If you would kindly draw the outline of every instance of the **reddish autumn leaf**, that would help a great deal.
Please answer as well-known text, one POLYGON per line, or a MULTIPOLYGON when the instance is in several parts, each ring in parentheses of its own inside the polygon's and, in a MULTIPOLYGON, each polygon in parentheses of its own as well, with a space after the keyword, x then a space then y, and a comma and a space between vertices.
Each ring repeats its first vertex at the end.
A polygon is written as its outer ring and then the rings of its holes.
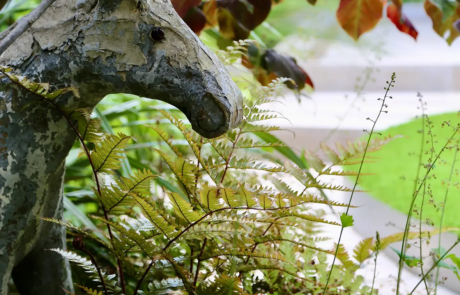
POLYGON ((398 30, 411 36, 416 40, 418 35, 417 31, 409 20, 406 16, 402 14, 401 10, 394 4, 390 4, 387 8, 387 16, 398 29, 398 30))
POLYGON ((184 22, 186 23, 195 34, 199 35, 204 28, 205 28, 206 22, 206 18, 202 10, 201 10, 196 7, 192 7, 192 8, 188 10, 187 14, 183 17, 184 22))
POLYGON ((449 32, 449 36, 446 40, 448 44, 451 44, 460 34, 459 30, 456 30, 454 25, 456 21, 460 19, 460 4, 455 4, 457 5, 454 11, 449 18, 445 18, 442 11, 439 6, 438 6, 429 0, 425 0, 424 7, 427 14, 431 19, 433 24, 432 26, 434 31, 440 36, 444 38, 446 32, 449 32))
POLYGON ((380 0, 340 0, 340 4, 336 14, 338 22, 347 33, 356 41, 362 34, 371 30, 376 26, 382 17, 383 7, 383 2, 380 0))
POLYGON ((263 22, 267 18, 270 11, 271 10, 272 0, 217 0, 219 29, 222 35, 227 38, 233 40, 239 40, 248 38, 250 32, 263 22))
POLYGON ((171 2, 176 11, 182 19, 185 16, 190 9, 190 8, 198 6, 201 2, 201 0, 171 0, 171 2))

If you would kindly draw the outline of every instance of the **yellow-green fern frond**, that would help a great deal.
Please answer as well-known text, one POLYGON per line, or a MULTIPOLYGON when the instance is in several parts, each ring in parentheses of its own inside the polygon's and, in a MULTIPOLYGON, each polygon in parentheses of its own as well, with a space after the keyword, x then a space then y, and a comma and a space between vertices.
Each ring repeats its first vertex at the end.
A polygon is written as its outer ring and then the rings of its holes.
POLYGON ((329 221, 318 217, 313 215, 299 213, 285 210, 280 210, 282 211, 278 211, 273 215, 279 218, 293 217, 307 221, 332 225, 341 226, 341 224, 333 221, 329 221))
POLYGON ((90 288, 76 284, 77 287, 78 285, 78 287, 86 292, 86 294, 91 295, 103 295, 103 292, 101 291, 98 292, 98 291, 94 289, 94 290, 90 288))
MULTIPOLYGON (((354 271, 358 269, 360 267, 359 266, 354 264, 352 260, 350 258, 348 253, 342 244, 340 244, 337 253, 337 257, 341 263, 342 263, 345 268, 351 271, 354 271)), ((337 245, 338 244, 334 243, 334 247, 337 247, 337 245)))
POLYGON ((302 242, 284 238, 282 236, 270 235, 264 235, 266 236, 258 237, 254 238, 254 241, 258 244, 274 242, 286 242, 297 245, 317 251, 329 254, 334 255, 335 252, 333 251, 322 249, 302 242))
POLYGON ((256 198, 255 198, 253 193, 245 189, 243 185, 240 184, 238 193, 236 195, 236 199, 240 202, 242 206, 244 206, 248 208, 254 207, 257 205, 256 198))
POLYGON ((174 209, 176 214, 187 222, 192 223, 200 219, 203 216, 198 211, 194 211, 194 210, 191 204, 182 198, 179 194, 175 193, 168 193, 169 199, 174 209))
POLYGON ((132 194, 132 196, 139 206, 143 211, 147 219, 149 219, 153 226, 154 226, 161 232, 166 236, 168 236, 175 231, 175 227, 171 224, 165 219, 163 217, 156 209, 155 211, 155 206, 148 200, 140 195, 132 194))
POLYGON ((200 201, 203 207, 204 207, 212 211, 219 209, 223 207, 223 201, 221 202, 222 198, 220 192, 221 188, 215 187, 205 185, 200 191, 200 201))
POLYGON ((241 139, 236 143, 235 148, 242 149, 257 148, 276 147, 283 147, 287 146, 285 144, 280 142, 276 143, 271 143, 261 142, 255 141, 250 138, 245 138, 241 139))
MULTIPOLYGON (((204 224, 202 225, 198 225, 193 227, 180 237, 182 238, 189 239, 197 239, 197 238, 201 239, 206 238, 223 240, 221 239, 232 239, 234 235, 237 235, 240 242, 243 240, 243 237, 249 238, 253 235, 243 228, 236 228, 230 225, 223 225, 225 224, 217 225, 213 225, 215 226, 209 225, 204 224)), ((245 241, 251 243, 252 241, 245 241)))
POLYGON ((171 149, 176 155, 178 157, 183 158, 183 156, 182 154, 172 142, 169 138, 168 134, 165 131, 165 130, 156 126, 148 126, 148 127, 156 132, 161 138, 171 149))
POLYGON ((140 170, 131 177, 120 177, 119 179, 115 179, 115 183, 108 186, 102 186, 102 196, 101 198, 104 205, 108 212, 110 212, 118 206, 133 205, 133 201, 129 199, 131 194, 144 195, 150 194, 150 187, 151 181, 158 177, 147 170, 141 171, 140 170))
POLYGON ((327 145, 325 143, 321 142, 320 144, 320 148, 321 148, 323 152, 332 163, 335 164, 339 163, 341 160, 337 153, 331 148, 327 145))
POLYGON ((81 138, 86 141, 93 143, 99 143, 102 139, 104 134, 101 131, 101 119, 97 118, 98 119, 92 119, 91 114, 89 109, 77 109, 70 114, 70 119, 75 122, 76 127, 81 138))
POLYGON ((0 66, 0 73, 4 75, 14 83, 17 84, 35 94, 41 97, 49 100, 53 100, 59 96, 63 94, 68 92, 72 92, 74 96, 79 97, 78 89, 71 87, 60 89, 53 92, 49 92, 50 85, 47 83, 38 83, 30 81, 29 79, 23 76, 16 75, 12 73, 12 68, 7 67, 3 66, 0 66))
POLYGON ((124 148, 126 148, 131 137, 121 133, 117 135, 107 135, 104 140, 97 144, 94 150, 92 151, 90 156, 94 166, 95 172, 103 172, 110 173, 114 170, 118 170, 121 166, 121 162, 124 158, 123 154, 125 153, 124 148))
MULTIPOLYGON (((96 216, 91 216, 91 217, 109 225, 113 228, 117 230, 126 240, 130 245, 136 244, 145 254, 151 258, 157 254, 161 253, 162 249, 151 241, 145 238, 146 237, 135 230, 130 228, 128 228, 121 224, 108 221, 103 218, 96 216)), ((123 239, 120 240, 123 241, 123 239)))
POLYGON ((190 192, 194 191, 196 183, 197 177, 197 166, 193 163, 190 162, 183 158, 178 158, 180 157, 173 158, 169 156, 165 153, 159 150, 155 149, 162 157, 170 168, 174 174, 183 186, 190 192))
POLYGON ((370 256, 373 244, 373 237, 370 237, 360 241, 353 251, 355 255, 353 256, 357 261, 361 263, 365 261, 370 256))
POLYGON ((86 231, 67 222, 62 221, 52 218, 40 218, 43 220, 48 222, 52 222, 63 226, 69 229, 74 232, 76 232, 83 236, 97 241, 101 244, 108 248, 109 248, 108 244, 105 242, 96 237, 93 233, 89 232, 86 231))
POLYGON ((311 152, 307 150, 305 152, 305 157, 308 163, 315 171, 320 172, 326 167, 325 163, 316 155, 311 152))
MULTIPOLYGON (((86 270, 86 272, 90 273, 94 281, 100 282, 99 273, 97 269, 91 261, 72 252, 59 249, 50 249, 50 250, 58 253, 62 256, 67 259, 71 262, 75 263, 81 267, 86 270)), ((123 294, 121 288, 117 286, 117 280, 115 279, 116 275, 109 275, 103 270, 99 270, 101 274, 107 288, 109 290, 114 294, 123 294)))

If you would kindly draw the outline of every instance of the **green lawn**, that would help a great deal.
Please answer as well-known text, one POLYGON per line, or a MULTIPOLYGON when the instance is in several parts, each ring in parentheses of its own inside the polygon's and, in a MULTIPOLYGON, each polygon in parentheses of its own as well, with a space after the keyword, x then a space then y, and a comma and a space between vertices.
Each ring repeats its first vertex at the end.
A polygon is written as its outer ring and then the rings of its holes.
MULTIPOLYGON (((395 209, 406 214, 410 205, 414 187, 414 182, 419 161, 422 135, 419 131, 423 128, 421 118, 405 124, 390 128, 381 133, 385 135, 403 135, 407 138, 399 138, 385 146, 379 151, 369 155, 379 157, 378 162, 364 165, 363 172, 376 173, 376 175, 362 176, 360 180, 360 186, 376 198, 388 204, 395 209)), ((447 183, 451 172, 455 149, 445 151, 436 163, 428 181, 432 197, 425 193, 425 200, 423 208, 423 219, 430 218, 437 226, 439 223, 446 193, 447 183), (432 198, 433 202, 428 201, 432 198)), ((447 199, 443 226, 453 226, 460 227, 459 211, 460 207, 460 197, 458 168, 459 152, 456 162, 447 199)), ((434 159, 448 139, 453 133, 453 129, 447 126, 442 127, 442 122, 449 121, 454 126, 460 122, 460 118, 457 113, 451 113, 431 117, 433 124, 432 132, 434 140, 434 159)), ((425 135, 423 162, 427 164, 427 160, 430 156, 431 141, 429 135, 425 135)), ((423 188, 417 198, 417 208, 419 208, 423 195, 423 188)), ((425 174, 427 170, 423 166, 420 170, 421 179, 425 174)), ((458 133, 454 138, 457 142, 460 138, 460 135, 458 133)), ((454 142, 448 146, 452 146, 457 143, 454 142)), ((357 170, 357 166, 352 170, 357 170)))

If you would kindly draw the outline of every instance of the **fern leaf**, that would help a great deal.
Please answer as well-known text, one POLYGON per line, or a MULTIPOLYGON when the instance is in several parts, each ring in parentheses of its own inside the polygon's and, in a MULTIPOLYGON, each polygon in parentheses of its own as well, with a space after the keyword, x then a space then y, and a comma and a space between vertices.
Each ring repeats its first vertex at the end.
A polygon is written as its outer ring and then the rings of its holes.
POLYGON ((257 203, 253 194, 253 193, 245 189, 243 185, 240 184, 239 187, 239 191, 236 197, 242 204, 248 208, 254 207, 258 204, 257 203))
POLYGON ((182 198, 179 194, 175 193, 168 193, 169 199, 177 215, 182 218, 189 223, 192 223, 200 219, 203 216, 198 212, 193 210, 193 209, 192 205, 182 198))
POLYGON ((212 211, 214 211, 223 207, 223 202, 220 202, 221 198, 220 193, 220 188, 216 187, 211 187, 206 185, 200 190, 201 202, 202 206, 212 211))
POLYGON ((235 148, 241 149, 256 148, 276 147, 283 147, 287 146, 285 144, 280 142, 276 143, 268 143, 256 142, 249 138, 243 138, 245 139, 241 139, 236 143, 235 148))
POLYGON ((268 133, 272 131, 277 131, 284 130, 277 126, 271 126, 257 125, 253 125, 249 123, 246 123, 241 131, 242 134, 247 133, 255 133, 259 132, 264 133, 268 133))
POLYGON ((335 164, 339 163, 341 160, 340 158, 334 150, 324 143, 322 142, 321 141, 320 146, 323 152, 332 163, 335 164))
MULTIPOLYGON (((150 194, 150 182, 158 177, 147 170, 141 171, 140 170, 131 177, 120 177, 119 179, 115 179, 115 184, 113 184, 109 187, 107 186, 102 186, 101 190, 102 194, 101 198, 104 205, 108 212, 110 212, 115 208, 119 206, 129 205, 133 206, 133 201, 129 200, 131 194, 146 195, 150 194)), ((99 195, 97 191, 94 192, 99 195)))
POLYGON ((237 194, 232 189, 226 188, 220 188, 219 193, 221 194, 220 195, 226 204, 231 207, 235 207, 239 206, 243 203, 242 200, 243 199, 239 199, 237 194))
POLYGON ((254 238, 254 241, 258 244, 272 242, 288 242, 292 244, 294 244, 307 248, 320 252, 326 253, 329 254, 334 255, 335 252, 328 250, 323 249, 313 246, 297 241, 284 238, 280 236, 270 235, 266 235, 266 236, 254 238))
POLYGON ((336 144, 337 150, 342 158, 347 158, 351 156, 351 154, 343 145, 338 142, 336 142, 336 144))
POLYGON ((318 156, 307 150, 305 152, 305 157, 309 165, 318 172, 321 172, 326 166, 324 163, 318 156))
POLYGON ((353 256, 357 261, 361 263, 365 261, 370 255, 371 249, 373 245, 373 237, 371 237, 363 240, 355 247, 354 251, 353 251, 355 255, 353 256))
POLYGON ((63 226, 67 228, 84 236, 85 237, 90 238, 97 241, 101 244, 109 248, 108 244, 98 238, 92 233, 84 230, 69 223, 52 218, 40 218, 43 220, 49 222, 55 223, 63 226))
MULTIPOLYGON (((77 264, 88 272, 95 281, 100 282, 99 272, 98 271, 91 261, 72 252, 59 249, 50 249, 50 250, 58 253, 65 258, 72 262, 77 264)), ((99 270, 105 283, 108 290, 115 294, 123 294, 121 289, 117 285, 117 280, 115 279, 116 275, 108 275, 104 270, 99 270)))
MULTIPOLYGON (((190 239, 194 239, 198 238, 202 239, 206 237, 213 239, 232 238, 236 235, 241 242, 245 236, 247 238, 253 235, 243 228, 239 228, 237 229, 230 225, 197 225, 188 230, 186 233, 181 236, 181 238, 190 239)), ((251 243, 252 241, 246 241, 251 243)))
POLYGON ((358 176, 358 174, 361 175, 375 175, 375 173, 365 173, 361 172, 359 173, 356 171, 331 171, 333 170, 329 168, 321 172, 321 175, 347 176, 358 176))
MULTIPOLYGON (((342 244, 339 244, 339 245, 337 253, 337 257, 341 262, 345 268, 351 271, 354 271, 358 269, 359 267, 352 262, 354 261, 351 261, 348 253, 342 244)), ((337 245, 338 244, 334 243, 334 247, 337 247, 337 245)))
POLYGON ((104 134, 100 131, 102 122, 101 119, 91 119, 91 114, 89 109, 77 109, 71 113, 70 118, 71 120, 76 122, 76 126, 79 134, 83 140, 94 143, 99 143, 102 139, 104 134))
POLYGON ((168 134, 164 131, 164 129, 156 127, 157 126, 148 126, 148 127, 156 132, 161 138, 171 149, 176 155, 177 157, 182 158, 183 158, 183 156, 182 154, 172 142, 169 138, 168 134))
POLYGON ((124 236, 124 240, 127 241, 130 245, 135 244, 148 256, 151 258, 159 253, 163 250, 150 241, 143 235, 137 231, 131 228, 128 228, 122 224, 111 222, 97 216, 91 216, 91 217, 111 226, 113 228, 117 230, 120 234, 124 236))
POLYGON ((175 158, 173 159, 160 150, 155 149, 162 157, 168 165, 174 174, 182 184, 186 187, 189 192, 193 191, 195 187, 197 176, 196 178, 197 170, 196 165, 189 162, 185 159, 181 158, 175 158))
POLYGON ((76 284, 78 287, 86 292, 86 294, 91 295, 103 295, 102 291, 98 291, 94 289, 94 290, 90 288, 76 284))
POLYGON ((122 149, 126 148, 131 137, 121 133, 117 135, 107 135, 96 147, 91 154, 91 158, 96 172, 103 172, 110 173, 112 169, 116 170, 120 168, 122 159, 125 157, 121 155, 126 152, 122 149))
POLYGON ((132 194, 132 196, 141 208, 146 216, 157 229, 162 232, 166 237, 175 231, 175 227, 171 225, 168 221, 163 218, 155 208, 153 204, 145 198, 138 195, 132 194))
POLYGON ((278 218, 293 217, 308 221, 333 225, 340 226, 341 226, 341 224, 336 222, 330 221, 311 215, 294 212, 282 210, 275 213, 274 215, 278 217, 278 218))
MULTIPOLYGON (((381 239, 380 245, 379 249, 382 250, 389 246, 389 245, 393 243, 402 241, 404 236, 404 232, 400 232, 386 237, 381 239)), ((439 228, 428 231, 422 231, 421 236, 422 238, 426 238, 437 234, 441 232, 459 232, 460 230, 459 228, 449 227, 443 227, 440 232, 439 228)), ((415 239, 420 237, 420 232, 408 232, 406 236, 407 240, 415 239)), ((376 244, 374 243, 372 247, 372 251, 375 251, 376 244)))

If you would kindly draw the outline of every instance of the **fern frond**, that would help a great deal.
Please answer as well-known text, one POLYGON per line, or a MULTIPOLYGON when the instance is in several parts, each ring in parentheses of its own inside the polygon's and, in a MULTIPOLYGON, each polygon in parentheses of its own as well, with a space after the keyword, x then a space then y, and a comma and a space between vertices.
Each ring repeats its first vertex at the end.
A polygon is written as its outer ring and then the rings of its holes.
POLYGON ((256 148, 276 147, 283 147, 287 146, 285 144, 280 142, 276 143, 272 143, 260 142, 255 141, 249 138, 245 138, 241 139, 236 143, 235 148, 241 149, 256 148))
POLYGON ((12 73, 12 68, 4 66, 0 66, 0 73, 4 75, 14 83, 19 85, 33 93, 41 97, 52 101, 59 96, 63 94, 68 92, 72 92, 75 97, 79 98, 79 94, 78 89, 71 87, 63 88, 50 93, 49 90, 50 87, 48 83, 39 83, 33 82, 26 77, 17 75, 12 73))
POLYGON ((203 207, 204 207, 212 211, 222 208, 224 204, 220 200, 222 199, 220 193, 220 188, 205 185, 200 191, 200 201, 203 207))
POLYGON ((89 109, 77 109, 70 114, 70 119, 76 122, 76 127, 80 136, 84 140, 95 144, 100 142, 105 134, 101 130, 101 126, 102 122, 100 118, 95 119, 91 119, 91 114, 89 109))
MULTIPOLYGON (((91 261, 72 252, 59 249, 50 249, 50 250, 58 253, 65 258, 74 263, 75 263, 84 269, 88 273, 90 273, 94 281, 100 282, 99 272, 98 271, 91 261)), ((100 272, 108 290, 109 290, 114 294, 123 294, 121 289, 117 285, 117 280, 115 279, 116 275, 115 274, 109 275, 100 268, 100 272)))
POLYGON ((62 221, 52 218, 40 218, 43 220, 49 222, 55 223, 63 226, 71 230, 72 231, 76 232, 85 237, 90 238, 109 248, 108 244, 96 237, 93 233, 89 232, 86 231, 82 229, 67 222, 62 221))
POLYGON ((155 211, 155 206, 148 200, 140 195, 132 194, 132 196, 139 206, 143 211, 147 219, 149 219, 152 224, 167 237, 175 231, 175 227, 168 222, 156 209, 155 211))
POLYGON ((308 163, 315 171, 320 172, 326 167, 325 163, 316 155, 311 152, 307 150, 305 152, 305 157, 308 163))
MULTIPOLYGON (((448 227, 443 227, 440 232, 439 228, 434 229, 429 231, 422 231, 420 236, 420 232, 408 232, 406 236, 407 241, 408 240, 415 239, 420 237, 423 238, 428 238, 441 232, 460 232, 460 228, 448 227)), ((397 242, 402 241, 402 240, 404 236, 404 232, 400 232, 386 237, 385 238, 381 238, 379 249, 382 250, 386 249, 390 244, 397 242)), ((372 251, 375 251, 376 243, 374 243, 372 247, 372 251)))
POLYGON ((174 289, 179 288, 185 286, 180 278, 168 278, 160 281, 153 281, 153 284, 150 284, 149 287, 150 294, 156 294, 154 295, 161 294, 171 294, 172 290, 169 289, 174 288, 174 289), (160 292, 163 291, 165 292, 160 292))
POLYGON ((165 153, 159 150, 155 149, 161 156, 165 161, 179 181, 188 191, 190 194, 194 189, 196 184, 197 176, 196 178, 197 173, 197 169, 196 165, 186 160, 187 159, 177 157, 173 159, 173 158, 169 156, 165 153))
POLYGON ((224 251, 220 252, 216 250, 217 251, 211 251, 207 253, 204 253, 203 258, 203 260, 211 259, 212 258, 216 258, 220 256, 243 257, 259 258, 264 259, 276 260, 284 262, 294 266, 294 267, 299 268, 296 265, 286 260, 282 255, 278 253, 270 254, 256 252, 252 252, 247 250, 242 250, 240 251, 236 250, 224 251))
POLYGON ((327 145, 325 143, 321 142, 320 144, 320 148, 321 148, 323 152, 332 163, 335 164, 339 163, 341 160, 337 153, 331 148, 327 145))
POLYGON ((148 127, 156 132, 161 138, 171 149, 176 155, 177 157, 182 158, 183 158, 183 156, 182 154, 173 143, 169 138, 168 134, 165 131, 165 130, 156 126, 146 126, 148 127))
POLYGON ((239 265, 237 268, 238 271, 245 272, 249 272, 257 270, 268 270, 268 271, 272 270, 277 271, 288 274, 298 279, 305 281, 312 282, 316 284, 323 285, 322 283, 318 282, 315 280, 302 277, 299 276, 295 273, 281 267, 279 267, 275 265, 259 265, 255 266, 249 265, 239 265))
POLYGON ((240 201, 240 203, 248 208, 255 207, 257 204, 256 199, 253 194, 253 193, 245 189, 243 185, 240 184, 238 193, 236 195, 236 199, 240 201))
MULTIPOLYGON (((339 244, 339 247, 337 253, 337 257, 341 262, 345 268, 351 271, 355 271, 359 266, 356 265, 351 261, 348 253, 342 244, 339 244)), ((338 244, 334 243, 334 247, 337 247, 337 245, 338 244)))
POLYGON ((306 244, 305 243, 293 240, 284 238, 282 236, 270 235, 264 235, 266 236, 258 237, 254 238, 254 240, 257 244, 273 242, 287 242, 307 248, 320 252, 322 252, 328 254, 334 255, 335 252, 328 250, 323 249, 313 246, 306 244))
POLYGON ((357 261, 361 263, 365 261, 370 256, 372 247, 373 245, 373 237, 371 237, 363 240, 357 245, 353 251, 355 255, 353 256, 357 261))
MULTIPOLYGON (((297 204, 310 203, 323 204, 336 207, 348 207, 349 205, 346 203, 342 203, 331 200, 326 200, 322 198, 308 194, 298 196, 290 201, 291 205, 297 204)), ((357 208, 357 206, 351 205, 350 206, 350 208, 357 208)))
POLYGON ((86 292, 86 294, 91 295, 103 295, 103 292, 101 291, 98 292, 98 291, 94 289, 94 290, 90 288, 76 284, 78 287, 86 292))
POLYGON ((214 239, 229 238, 233 238, 234 235, 237 235, 239 239, 243 240, 243 237, 249 238, 253 234, 242 228, 236 228, 230 225, 220 224, 222 225, 198 225, 191 228, 186 233, 181 236, 181 238, 190 239, 200 238, 201 239, 205 238, 205 237, 214 239))
POLYGON ((286 171, 284 167, 278 166, 269 166, 261 162, 256 161, 255 159, 245 158, 241 158, 233 157, 230 161, 228 167, 228 168, 233 169, 245 169, 256 170, 274 173, 282 172, 286 171))
POLYGON ((293 217, 308 221, 313 222, 328 224, 332 225, 341 226, 341 224, 333 221, 329 221, 312 215, 299 213, 285 210, 281 210, 283 211, 278 211, 273 215, 279 218, 293 217))
MULTIPOLYGON (((101 187, 102 196, 100 196, 103 203, 108 212, 110 212, 115 208, 119 206, 129 205, 133 205, 133 201, 129 200, 131 194, 135 194, 146 195, 150 194, 150 181, 155 179, 158 177, 147 170, 142 171, 140 170, 131 177, 120 177, 119 179, 115 179, 115 184, 112 184, 110 187, 106 186, 101 187)), ((96 190, 95 192, 97 195, 98 193, 96 190)))
POLYGON ((96 172, 104 172, 109 173, 113 170, 117 170, 121 167, 121 163, 124 158, 123 154, 125 153, 124 148, 128 147, 128 141, 132 138, 122 133, 117 134, 119 135, 107 135, 95 148, 90 155, 96 172))
POLYGON ((272 131, 277 131, 284 130, 277 126, 269 126, 259 125, 255 125, 248 123, 246 123, 241 131, 242 134, 247 133, 268 133, 272 131))
POLYGON ((187 223, 191 223, 196 221, 200 219, 202 216, 199 212, 194 210, 191 204, 182 198, 179 194, 175 193, 168 193, 169 199, 174 209, 176 214, 181 218, 183 218, 187 223))
POLYGON ((130 245, 135 244, 148 256, 151 258, 155 255, 161 253, 162 249, 151 241, 147 240, 145 236, 140 234, 139 232, 131 228, 127 228, 123 225, 118 223, 111 222, 97 216, 91 216, 91 217, 109 225, 116 230, 128 241, 130 245))
POLYGON ((368 175, 375 175, 375 173, 365 173, 361 172, 359 173, 355 171, 332 171, 331 167, 321 172, 321 175, 341 176, 349 176, 368 175))

